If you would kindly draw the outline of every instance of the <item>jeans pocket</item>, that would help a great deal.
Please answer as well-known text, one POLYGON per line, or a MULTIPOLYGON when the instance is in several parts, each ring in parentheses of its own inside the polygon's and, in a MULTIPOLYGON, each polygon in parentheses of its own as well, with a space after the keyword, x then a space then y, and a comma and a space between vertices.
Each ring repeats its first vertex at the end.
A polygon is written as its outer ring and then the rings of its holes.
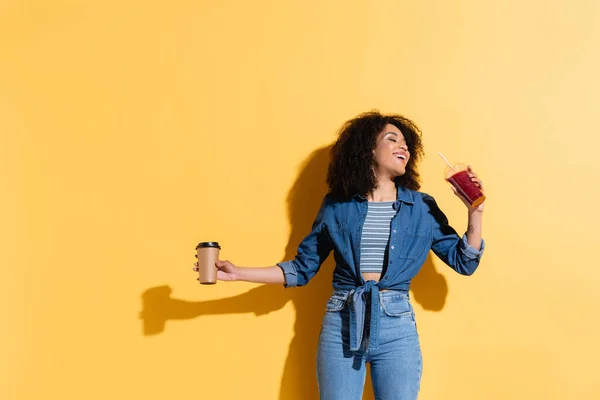
POLYGON ((337 312, 341 311, 344 307, 348 298, 349 293, 345 291, 340 292, 336 292, 331 296, 326 305, 326 312, 337 312))
POLYGON ((383 310, 386 315, 391 317, 408 318, 413 318, 413 310, 407 298, 403 296, 400 296, 389 299, 387 299, 381 302, 381 306, 383 310))

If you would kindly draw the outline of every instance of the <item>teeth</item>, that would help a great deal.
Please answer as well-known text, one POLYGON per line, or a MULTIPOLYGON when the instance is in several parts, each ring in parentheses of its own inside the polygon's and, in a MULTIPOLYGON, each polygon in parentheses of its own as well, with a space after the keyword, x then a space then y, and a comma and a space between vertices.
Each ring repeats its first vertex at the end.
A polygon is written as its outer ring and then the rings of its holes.
POLYGON ((401 154, 397 154, 396 157, 404 160, 406 159, 406 156, 405 156, 401 154))

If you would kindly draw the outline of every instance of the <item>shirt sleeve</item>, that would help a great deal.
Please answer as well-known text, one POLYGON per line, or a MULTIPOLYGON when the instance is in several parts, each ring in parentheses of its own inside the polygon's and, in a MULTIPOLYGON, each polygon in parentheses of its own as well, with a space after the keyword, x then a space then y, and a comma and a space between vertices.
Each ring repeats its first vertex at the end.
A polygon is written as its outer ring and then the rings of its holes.
POLYGON ((320 209, 313 223, 311 232, 304 238, 298 247, 296 256, 293 260, 281 262, 277 264, 282 270, 285 278, 285 287, 305 286, 313 276, 318 272, 322 264, 327 258, 332 250, 332 246, 325 228, 324 219, 328 206, 328 197, 326 196, 323 201, 320 209))
POLYGON ((485 243, 482 238, 480 250, 477 250, 468 244, 465 233, 461 238, 449 224, 447 218, 438 206, 433 197, 426 195, 423 199, 429 208, 429 219, 431 224, 432 234, 432 244, 431 248, 438 257, 457 272, 463 275, 469 275, 473 274, 479 265, 485 247, 485 243))

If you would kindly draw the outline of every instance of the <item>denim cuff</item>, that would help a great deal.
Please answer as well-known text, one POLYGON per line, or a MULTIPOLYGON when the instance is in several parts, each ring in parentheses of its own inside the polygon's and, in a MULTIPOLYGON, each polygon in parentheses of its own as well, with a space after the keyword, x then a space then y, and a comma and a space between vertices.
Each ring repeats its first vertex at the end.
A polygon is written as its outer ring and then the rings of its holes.
POLYGON ((296 287, 298 283, 297 271, 293 261, 287 261, 276 264, 282 269, 285 279, 284 287, 288 288, 291 287, 296 287))
POLYGON ((469 245, 467 239, 466 234, 464 234, 462 238, 462 244, 463 245, 459 246, 461 251, 467 258, 472 259, 476 259, 480 258, 483 254, 485 247, 485 243, 483 239, 481 239, 481 246, 479 251, 469 245))

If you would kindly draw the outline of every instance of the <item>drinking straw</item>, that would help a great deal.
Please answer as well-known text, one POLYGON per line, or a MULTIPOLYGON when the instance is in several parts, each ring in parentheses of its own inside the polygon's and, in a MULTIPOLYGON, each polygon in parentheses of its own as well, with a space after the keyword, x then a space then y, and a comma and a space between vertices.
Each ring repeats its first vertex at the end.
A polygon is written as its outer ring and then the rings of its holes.
POLYGON ((454 168, 448 161, 441 152, 437 152, 444 161, 450 169, 454 170, 454 168))

